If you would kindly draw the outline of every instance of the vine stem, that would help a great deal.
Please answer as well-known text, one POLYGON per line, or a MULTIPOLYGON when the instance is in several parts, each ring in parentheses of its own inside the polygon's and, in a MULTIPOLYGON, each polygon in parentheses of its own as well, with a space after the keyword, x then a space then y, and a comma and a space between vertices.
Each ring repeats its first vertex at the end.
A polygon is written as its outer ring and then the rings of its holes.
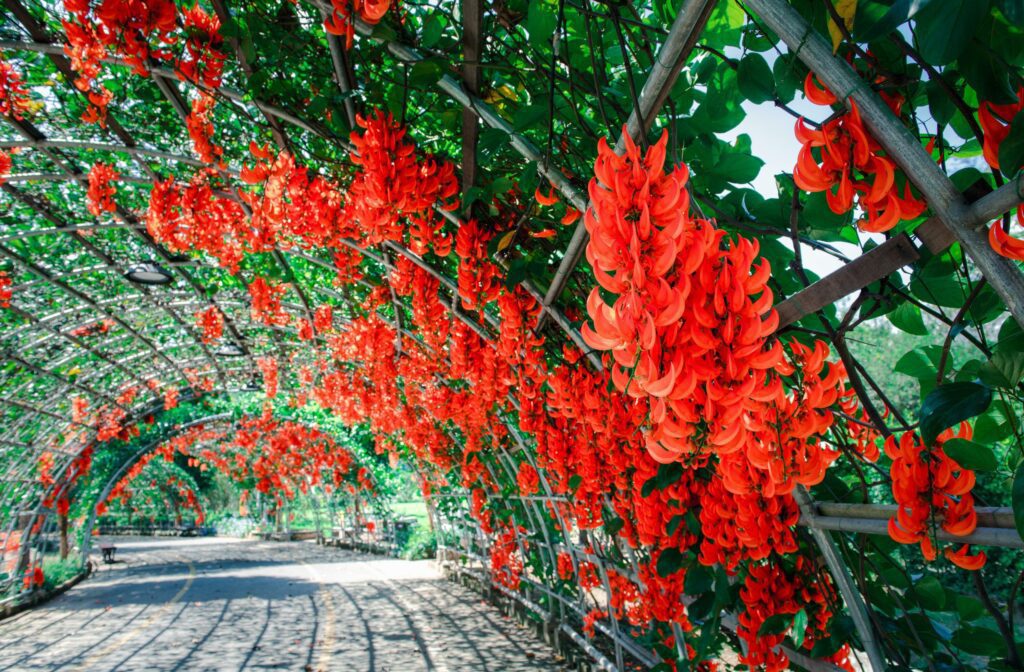
POLYGON ((1013 635, 1002 613, 992 601, 989 595, 980 570, 971 572, 974 584, 980 599, 994 620, 1007 646, 1007 662, 1015 669, 1024 669, 1013 635))

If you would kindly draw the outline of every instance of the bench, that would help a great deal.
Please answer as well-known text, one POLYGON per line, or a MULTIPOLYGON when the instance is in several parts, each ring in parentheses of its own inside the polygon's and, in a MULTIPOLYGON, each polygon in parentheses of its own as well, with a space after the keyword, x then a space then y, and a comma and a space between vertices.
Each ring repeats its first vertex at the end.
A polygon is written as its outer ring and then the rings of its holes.
POLYGON ((107 564, 113 564, 115 561, 115 557, 116 547, 111 544, 104 543, 99 545, 99 548, 101 552, 103 562, 107 564))

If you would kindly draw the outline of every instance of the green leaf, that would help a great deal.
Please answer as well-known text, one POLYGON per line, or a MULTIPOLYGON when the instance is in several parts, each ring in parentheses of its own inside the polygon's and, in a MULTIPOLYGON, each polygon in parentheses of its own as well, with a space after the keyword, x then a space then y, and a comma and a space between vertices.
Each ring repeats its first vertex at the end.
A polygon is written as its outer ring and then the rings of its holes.
POLYGON ((792 625, 794 620, 794 614, 774 614, 766 619, 761 625, 757 634, 761 636, 781 635, 786 633, 792 625))
POLYGON ((925 87, 929 108, 936 122, 947 126, 957 112, 953 99, 949 95, 946 90, 936 78, 928 81, 925 87))
POLYGON ((979 371, 979 376, 982 381, 991 386, 1009 389, 1014 388, 1024 375, 1024 352, 1010 352, 997 350, 988 362, 982 365, 979 371))
MULTIPOLYGON (((969 49, 959 56, 957 67, 967 84, 974 89, 979 98, 1001 104, 1012 103, 1016 102, 1016 90, 1011 84, 1008 71, 996 55, 990 49, 969 49)), ((944 75, 948 80, 949 70, 944 75)))
POLYGON ((901 24, 914 17, 916 13, 928 5, 933 0, 897 0, 888 7, 880 2, 861 2, 858 6, 854 26, 853 35, 858 41, 869 42, 885 36, 892 32, 901 24))
POLYGON ((955 632, 952 638, 952 644, 965 652, 975 655, 991 657, 998 657, 998 652, 1005 652, 1006 648, 1004 640, 998 633, 991 629, 969 625, 963 625, 955 632))
POLYGON ((615 517, 605 522, 604 527, 609 536, 614 536, 618 534, 624 526, 624 520, 619 517, 615 517))
POLYGON ((961 620, 970 621, 980 618, 986 613, 985 607, 981 601, 975 598, 964 595, 956 595, 956 609, 961 620))
POLYGON ((543 50, 550 50, 552 38, 557 25, 557 4, 546 0, 535 0, 530 2, 526 23, 530 44, 535 48, 543 50))
POLYGON ((945 605, 946 598, 944 588, 936 577, 932 576, 926 576, 915 584, 913 588, 914 593, 922 607, 929 610, 937 611, 942 609, 945 605))
POLYGON ((663 577, 668 577, 681 569, 683 565, 684 556, 677 548, 666 548, 660 553, 656 566, 657 573, 663 577))
POLYGON ((409 78, 409 84, 416 87, 423 88, 431 87, 441 79, 444 73, 444 68, 438 61, 431 59, 427 59, 416 62, 410 69, 409 78))
POLYGON ((703 565, 695 564, 688 569, 684 583, 684 590, 687 595, 699 595, 712 589, 714 582, 714 576, 711 570, 703 565))
POLYGON ((802 609, 796 613, 793 622, 792 638, 796 649, 799 650, 803 644, 807 627, 808 619, 807 612, 803 609, 802 609))
POLYGON ((1015 525, 1019 535, 1024 539, 1024 461, 1017 467, 1012 484, 1011 499, 1015 525))
POLYGON ((1008 22, 1015 24, 1020 27, 1024 27, 1024 0, 996 0, 996 4, 1008 22))
POLYGON ((744 184, 754 180, 764 164, 763 160, 749 154, 739 153, 725 153, 711 166, 705 166, 708 173, 735 184, 744 184))
POLYGON ((956 59, 967 47, 978 25, 988 12, 989 0, 942 0, 938 2, 932 2, 917 15, 916 32, 920 54, 925 60, 934 65, 945 65, 956 59))
POLYGON ((998 461, 994 453, 988 446, 965 439, 955 438, 943 442, 943 449, 947 456, 964 468, 976 471, 995 471, 998 467, 998 461))
POLYGON ((934 358, 930 357, 930 353, 923 349, 916 349, 905 353, 897 362, 894 367, 894 371, 920 380, 925 379, 934 379, 937 373, 937 364, 934 358))
POLYGON ((917 335, 926 335, 928 331, 924 323, 920 310, 918 306, 908 301, 901 304, 893 311, 886 316, 890 322, 899 329, 910 334, 917 335))
POLYGON ((1016 114, 1011 124, 1009 133, 1005 139, 1000 143, 998 156, 999 160, 1000 171, 1007 176, 1014 176, 1024 163, 1024 111, 1016 114))
POLYGON ((428 48, 432 48, 439 42, 443 32, 444 25, 440 17, 435 13, 431 13, 425 18, 421 34, 421 46, 428 48))
POLYGON ((756 53, 750 53, 739 61, 737 73, 737 84, 742 95, 753 103, 760 104, 773 99, 775 87, 774 77, 771 69, 763 57, 756 53))
POLYGON ((672 517, 666 527, 666 533, 669 535, 673 535, 681 524, 685 521, 685 516, 681 514, 677 514, 672 517))
POLYGON ((954 382, 939 386, 927 395, 920 409, 919 418, 922 437, 925 444, 930 445, 943 430, 982 413, 991 403, 992 393, 988 386, 974 382, 954 382))
POLYGON ((575 492, 579 487, 582 484, 583 478, 580 474, 575 474, 570 478, 568 483, 569 489, 575 492))

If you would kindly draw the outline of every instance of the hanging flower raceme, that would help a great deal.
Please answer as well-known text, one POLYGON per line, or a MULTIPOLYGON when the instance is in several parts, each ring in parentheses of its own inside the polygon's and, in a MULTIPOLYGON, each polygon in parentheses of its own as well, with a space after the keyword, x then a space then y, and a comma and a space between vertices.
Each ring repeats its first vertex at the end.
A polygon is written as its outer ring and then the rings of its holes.
POLYGON ((333 331, 333 307, 330 305, 320 305, 314 311, 314 316, 313 323, 316 333, 321 334, 327 334, 333 331))
POLYGON ((264 389, 267 399, 272 399, 276 397, 278 392, 278 363, 276 358, 272 357, 262 357, 257 360, 257 364, 262 372, 264 389))
POLYGON ((16 151, 12 149, 10 153, 0 149, 0 185, 5 183, 13 168, 13 161, 10 155, 16 151))
POLYGON ((6 271, 0 271, 0 308, 10 308, 13 293, 11 289, 12 285, 12 280, 6 271))
POLYGON ((223 335, 224 323, 223 315, 217 306, 212 305, 204 310, 195 313, 196 324, 202 333, 201 340, 208 345, 220 339, 223 335))
MULTIPOLYGON (((963 422, 957 431, 949 429, 940 434, 932 445, 925 446, 915 432, 905 432, 898 439, 894 436, 887 437, 884 453, 893 461, 890 470, 893 494, 898 508, 895 516, 889 520, 888 529, 891 538, 902 544, 919 544, 926 560, 931 561, 936 557, 934 533, 936 525, 954 536, 965 536, 973 533, 977 525, 977 516, 971 491, 975 483, 974 472, 962 467, 947 456, 943 448, 944 443, 953 438, 970 439, 972 432, 971 426, 963 422)), ((966 547, 955 553, 947 553, 947 557, 956 564, 967 569, 978 569, 985 561, 984 552, 972 557, 966 555, 966 547)))
MULTIPOLYGON (((797 556, 794 571, 786 572, 778 563, 754 564, 750 566, 740 594, 745 610, 738 617, 737 635, 746 643, 746 652, 740 655, 740 660, 751 668, 772 672, 789 669, 789 657, 777 647, 783 642, 787 633, 760 635, 761 627, 771 616, 796 614, 802 610, 807 617, 803 633, 792 633, 802 640, 801 648, 809 652, 817 641, 829 637, 829 626, 833 615, 831 607, 837 600, 835 590, 827 576, 820 573, 802 556, 797 556)), ((854 669, 849 660, 850 648, 845 644, 834 654, 824 659, 850 672, 854 669)))
POLYGON ((223 158, 224 149, 211 141, 214 131, 212 119, 212 113, 217 100, 211 95, 201 92, 200 95, 192 101, 191 110, 185 121, 189 135, 192 140, 195 153, 205 163, 216 164, 221 168, 226 167, 223 158))
POLYGON ((282 308, 281 299, 287 289, 286 285, 266 281, 261 275, 248 285, 248 289, 251 300, 251 315, 253 320, 269 326, 283 326, 288 324, 291 318, 282 308))
POLYGON ((93 216, 98 217, 107 212, 114 212, 117 206, 113 199, 117 192, 116 187, 113 183, 119 176, 111 164, 97 163, 91 167, 88 179, 87 206, 88 210, 93 216))
MULTIPOLYGON (((844 214, 852 209, 855 202, 865 215, 857 224, 860 229, 871 232, 887 231, 900 222, 918 218, 928 206, 912 194, 909 181, 904 181, 902 196, 895 179, 899 173, 894 161, 886 155, 864 126, 856 104, 850 99, 848 111, 833 115, 818 129, 808 128, 803 118, 797 120, 795 130, 797 139, 802 145, 793 175, 797 187, 810 192, 825 192, 828 207, 837 214, 844 214), (816 159, 812 149, 818 149, 820 158, 816 159)), ((809 73, 805 80, 804 91, 809 102, 830 107, 840 101, 827 89, 816 84, 813 73, 809 73)), ((903 101, 902 96, 883 91, 879 94, 898 118, 903 101)))
POLYGON ((502 270, 491 260, 487 244, 494 234, 483 229, 475 219, 471 219, 460 227, 456 235, 456 254, 460 261, 458 269, 458 286, 462 307, 467 310, 482 310, 485 305, 498 297, 501 286, 502 270))
POLYGON ((751 274, 758 247, 743 238, 730 245, 710 221, 690 217, 685 166, 670 173, 663 172, 667 134, 643 157, 630 139, 624 156, 618 156, 602 140, 590 190, 592 206, 584 217, 591 238, 586 251, 600 287, 616 297, 613 307, 605 304, 596 286, 586 302, 594 327, 583 325, 582 338, 594 349, 611 351, 611 377, 620 391, 649 403, 652 428, 645 434, 654 459, 667 462, 708 449, 729 453, 743 445, 744 423, 739 420, 748 399, 763 400, 779 393, 779 385, 766 383, 766 370, 778 364, 782 353, 778 343, 767 345, 777 321, 766 284, 770 269, 763 259, 751 274))
POLYGON ((519 466, 517 478, 520 495, 525 496, 530 496, 536 494, 539 488, 539 475, 535 468, 527 461, 523 461, 519 466))
POLYGON ((29 109, 31 103, 28 92, 21 76, 12 65, 0 56, 0 116, 6 116, 20 121, 29 109))
POLYGON ((183 7, 182 12, 182 21, 185 34, 185 52, 176 65, 177 72, 188 81, 211 88, 218 88, 221 84, 223 68, 226 55, 223 51, 223 38, 220 32, 221 25, 218 17, 214 14, 208 13, 196 3, 191 7, 183 7))
MULTIPOLYGON (((352 132, 352 160, 359 168, 347 192, 346 213, 356 223, 363 241, 369 245, 387 241, 404 242, 403 218, 433 218, 433 205, 440 204, 448 210, 458 207, 457 197, 459 186, 452 164, 429 156, 421 158, 406 137, 406 130, 395 123, 391 115, 377 110, 367 118, 357 116, 357 124, 365 130, 362 134, 352 132)), ((450 241, 438 226, 430 225, 425 231, 433 238, 430 242, 444 251, 450 248, 450 241)), ((418 245, 425 246, 424 231, 420 229, 418 245)))
POLYGON ((179 403, 180 391, 175 387, 172 386, 165 389, 163 395, 163 407, 165 411, 171 410, 177 407, 179 403))

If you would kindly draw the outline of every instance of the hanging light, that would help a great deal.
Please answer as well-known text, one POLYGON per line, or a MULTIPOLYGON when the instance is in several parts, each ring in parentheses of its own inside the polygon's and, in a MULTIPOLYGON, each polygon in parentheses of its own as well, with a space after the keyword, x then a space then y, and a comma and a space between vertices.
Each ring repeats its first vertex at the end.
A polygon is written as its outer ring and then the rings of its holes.
POLYGON ((215 350, 213 354, 219 357, 241 357, 245 355, 245 351, 240 346, 233 342, 225 343, 215 350))
POLYGON ((174 279, 171 273, 167 270, 153 262, 142 262, 132 267, 124 274, 127 279, 132 282, 145 285, 164 285, 172 283, 174 279))

